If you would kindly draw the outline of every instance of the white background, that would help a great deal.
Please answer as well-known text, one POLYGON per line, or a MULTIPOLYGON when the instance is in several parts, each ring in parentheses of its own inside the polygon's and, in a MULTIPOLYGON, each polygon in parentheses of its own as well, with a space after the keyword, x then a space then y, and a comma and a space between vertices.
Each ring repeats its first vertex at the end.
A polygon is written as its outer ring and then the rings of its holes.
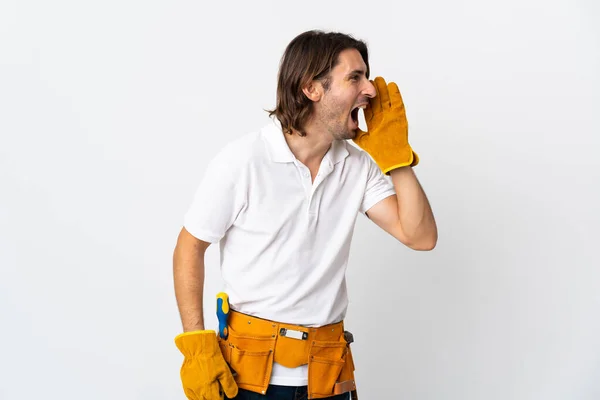
MULTIPOLYGON (((184 399, 179 380, 180 355, 172 340, 181 330, 172 285, 172 251, 185 212, 210 157, 227 142, 268 122, 264 109, 274 106, 278 62, 287 43, 300 32, 314 28, 344 31, 369 42, 373 74, 398 82, 406 104, 412 144, 422 159, 416 171, 432 203, 439 227, 439 243, 433 252, 415 252, 402 246, 362 216, 358 220, 348 274, 351 305, 346 322, 353 335, 360 399, 461 400, 590 400, 600 398, 600 261, 598 256, 600 187, 600 5, 596 0, 410 1, 227 2, 208 4, 198 1, 2 1, 0 13, 0 399, 184 399)), ((214 327, 214 294, 220 289, 217 246, 210 247, 207 257, 206 313, 208 325, 214 327)))

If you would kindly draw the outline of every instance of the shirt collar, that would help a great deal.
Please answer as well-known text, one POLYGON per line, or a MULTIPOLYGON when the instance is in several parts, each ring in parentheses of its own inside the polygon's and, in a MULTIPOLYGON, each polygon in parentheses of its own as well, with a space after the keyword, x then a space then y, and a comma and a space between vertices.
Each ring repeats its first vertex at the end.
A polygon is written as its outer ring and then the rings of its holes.
MULTIPOLYGON (((286 142, 281 126, 278 120, 274 119, 270 124, 266 125, 263 129, 263 136, 266 142, 271 161, 278 163, 292 163, 296 161, 296 159, 286 142)), ((324 159, 330 162, 332 166, 345 159, 350 154, 348 153, 346 141, 341 140, 335 140, 329 150, 325 155, 324 159)))

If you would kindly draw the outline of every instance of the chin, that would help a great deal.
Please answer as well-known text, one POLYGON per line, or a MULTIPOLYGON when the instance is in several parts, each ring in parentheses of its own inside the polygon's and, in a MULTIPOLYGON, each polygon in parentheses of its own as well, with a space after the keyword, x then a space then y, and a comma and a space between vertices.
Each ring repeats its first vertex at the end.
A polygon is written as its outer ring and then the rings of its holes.
POLYGON ((340 133, 334 136, 336 137, 333 137, 337 140, 347 140, 354 139, 356 136, 356 131, 349 131, 341 133, 340 133))
POLYGON ((334 139, 339 140, 345 140, 354 139, 357 135, 358 131, 358 127, 356 130, 349 126, 345 126, 339 125, 332 129, 330 131, 334 139))
POLYGON ((356 138, 358 131, 359 130, 350 130, 346 133, 345 138, 347 140, 356 138))

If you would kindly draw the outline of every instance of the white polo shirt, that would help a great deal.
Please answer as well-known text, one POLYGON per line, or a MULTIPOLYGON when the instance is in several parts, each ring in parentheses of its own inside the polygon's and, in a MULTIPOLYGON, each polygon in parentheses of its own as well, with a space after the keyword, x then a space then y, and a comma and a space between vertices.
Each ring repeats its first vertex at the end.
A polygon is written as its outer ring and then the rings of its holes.
MULTIPOLYGON (((394 187, 367 153, 343 141, 335 141, 324 157, 313 184, 308 168, 297 160, 287 145, 279 123, 274 121, 257 132, 247 134, 225 146, 210 162, 184 220, 184 226, 195 238, 212 243, 220 242, 221 272, 232 308, 240 312, 271 320, 313 327, 341 321, 345 316, 348 304, 345 276, 352 236, 358 213, 364 213, 379 201, 395 193, 394 187)), ((306 368, 291 370, 275 365, 271 384, 306 385, 306 368)))

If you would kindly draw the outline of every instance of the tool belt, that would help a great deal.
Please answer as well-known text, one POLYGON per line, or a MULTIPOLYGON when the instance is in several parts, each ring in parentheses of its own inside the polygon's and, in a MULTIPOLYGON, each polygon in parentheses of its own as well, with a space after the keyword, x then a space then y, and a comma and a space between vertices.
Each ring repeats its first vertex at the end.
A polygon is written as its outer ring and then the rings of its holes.
POLYGON ((259 393, 265 394, 269 384, 273 362, 277 363, 289 368, 295 368, 308 363, 308 399, 323 398, 352 391, 352 399, 357 400, 353 361, 350 346, 353 339, 351 334, 344 330, 343 321, 337 323, 315 328, 289 324, 258 318, 231 310, 228 319, 228 339, 218 338, 219 346, 226 361, 234 372, 234 378, 239 388, 259 393))

